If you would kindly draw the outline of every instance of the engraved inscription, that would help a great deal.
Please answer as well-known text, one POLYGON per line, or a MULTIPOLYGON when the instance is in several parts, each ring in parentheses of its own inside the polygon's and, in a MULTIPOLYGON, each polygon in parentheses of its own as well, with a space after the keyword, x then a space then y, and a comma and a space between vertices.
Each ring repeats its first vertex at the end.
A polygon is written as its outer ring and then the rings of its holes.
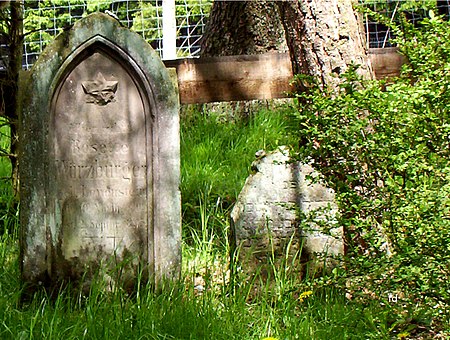
POLYGON ((84 91, 86 103, 92 103, 103 106, 111 102, 115 102, 115 94, 117 90, 118 86, 118 81, 114 80, 106 80, 102 73, 98 72, 95 80, 91 80, 82 82, 82 87, 84 91))
POLYGON ((86 240, 87 239, 92 241, 99 240, 103 240, 102 244, 107 247, 113 250, 117 246, 116 242, 120 240, 118 230, 119 232, 120 224, 112 222, 110 223, 106 222, 102 222, 98 223, 91 222, 87 228, 82 228, 82 238, 86 240))
POLYGON ((118 255, 129 252, 146 253, 148 228, 151 221, 150 214, 152 210, 151 164, 148 159, 151 155, 147 147, 148 133, 146 129, 145 106, 136 83, 128 71, 112 58, 98 50, 90 55, 76 66, 67 77, 55 105, 54 126, 54 179, 58 188, 56 193, 62 212, 62 226, 64 233, 65 256, 81 256, 89 252, 118 255), (75 238, 84 242, 72 242, 75 238), (98 74, 92 78, 93 70, 98 74))
POLYGON ((141 197, 146 194, 146 188, 134 189, 119 189, 107 187, 108 188, 89 188, 83 185, 81 188, 82 190, 81 197, 103 196, 112 198, 119 197, 141 197))
POLYGON ((109 154, 114 153, 127 154, 129 150, 129 146, 127 144, 123 143, 112 142, 108 143, 103 142, 93 143, 87 143, 78 139, 71 139, 71 149, 72 153, 89 152, 97 152, 103 154, 109 154))
POLYGON ((76 164, 72 162, 64 160, 55 160, 57 173, 60 177, 68 179, 98 179, 105 178, 131 180, 133 178, 145 178, 146 174, 146 165, 130 165, 125 162, 125 164, 99 164, 97 160, 90 164, 76 164))
MULTIPOLYGON (((124 226, 116 222, 111 221, 101 222, 91 222, 84 226, 81 230, 81 238, 84 240, 100 244, 104 247, 112 251, 117 248, 121 245, 123 245, 125 239, 127 239, 123 232, 124 226)), ((125 229, 129 231, 132 230, 137 230, 145 228, 145 223, 141 222, 135 223, 136 222, 131 222, 127 224, 125 229)))

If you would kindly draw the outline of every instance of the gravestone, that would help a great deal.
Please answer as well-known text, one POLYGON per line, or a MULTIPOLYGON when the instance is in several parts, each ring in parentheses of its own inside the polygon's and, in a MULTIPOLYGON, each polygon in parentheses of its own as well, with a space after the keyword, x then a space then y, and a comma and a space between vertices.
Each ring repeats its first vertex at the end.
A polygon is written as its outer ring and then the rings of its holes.
POLYGON ((258 271, 265 272, 268 264, 269 270, 272 264, 280 265, 287 260, 290 267, 295 261, 302 271, 301 265, 308 261, 310 269, 315 270, 323 266, 324 260, 327 265, 333 265, 333 258, 344 253, 342 227, 336 226, 336 218, 337 206, 334 199, 334 192, 321 183, 312 182, 308 177, 314 177, 318 175, 310 165, 292 161, 289 154, 289 149, 284 146, 273 152, 267 153, 262 150, 256 154, 257 159, 251 164, 253 172, 247 179, 242 190, 239 195, 231 213, 233 236, 232 244, 236 246, 240 264, 244 272, 252 273, 258 271), (300 220, 310 214, 311 221, 300 220), (326 233, 323 223, 329 228, 330 232, 326 233))
POLYGON ((22 96, 20 164, 21 194, 21 270, 23 279, 29 284, 56 287, 67 281, 81 282, 87 288, 94 274, 98 273, 111 282, 132 289, 138 280, 150 280, 157 285, 166 279, 173 279, 179 277, 181 262, 181 225, 179 179, 179 106, 176 79, 164 66, 156 52, 138 35, 123 27, 113 17, 100 13, 95 13, 81 20, 57 37, 38 59, 26 81, 22 96))

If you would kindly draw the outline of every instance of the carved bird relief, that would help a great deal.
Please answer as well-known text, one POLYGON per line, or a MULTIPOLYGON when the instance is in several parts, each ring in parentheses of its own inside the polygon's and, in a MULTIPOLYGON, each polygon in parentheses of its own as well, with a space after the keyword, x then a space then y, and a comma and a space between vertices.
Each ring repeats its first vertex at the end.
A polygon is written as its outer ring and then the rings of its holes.
POLYGON ((115 94, 117 90, 118 86, 118 81, 114 80, 106 80, 102 73, 98 72, 95 80, 91 80, 82 82, 82 86, 85 96, 86 103, 91 103, 103 106, 115 101, 115 94))

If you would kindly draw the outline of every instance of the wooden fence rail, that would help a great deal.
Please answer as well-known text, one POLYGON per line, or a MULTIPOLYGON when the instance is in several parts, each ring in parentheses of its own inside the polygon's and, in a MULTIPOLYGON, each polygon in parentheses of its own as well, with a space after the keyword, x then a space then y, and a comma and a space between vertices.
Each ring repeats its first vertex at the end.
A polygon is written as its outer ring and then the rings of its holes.
MULTIPOLYGON (((186 104, 244 100, 265 99, 286 98, 291 89, 289 84, 293 77, 290 59, 288 53, 269 53, 260 55, 216 57, 193 59, 179 59, 171 61, 165 61, 165 66, 176 68, 177 72, 181 103, 186 104)), ((391 77, 398 75, 403 58, 394 47, 383 49, 370 49, 369 56, 377 78, 391 77)))

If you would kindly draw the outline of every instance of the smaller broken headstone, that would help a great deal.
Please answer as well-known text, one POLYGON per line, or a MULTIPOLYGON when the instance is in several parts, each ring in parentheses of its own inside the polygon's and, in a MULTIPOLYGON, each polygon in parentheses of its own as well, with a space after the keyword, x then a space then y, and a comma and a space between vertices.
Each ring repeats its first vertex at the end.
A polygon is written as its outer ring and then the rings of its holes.
MULTIPOLYGON (((278 262, 287 259, 310 260, 316 259, 321 255, 325 255, 329 258, 344 253, 342 229, 334 226, 334 217, 337 211, 337 207, 334 201, 334 192, 320 183, 312 183, 309 178, 318 174, 308 165, 291 162, 289 155, 289 150, 285 147, 280 147, 277 151, 267 154, 262 151, 257 152, 256 159, 252 165, 253 174, 248 177, 233 209, 231 215, 236 247, 240 262, 245 272, 255 272, 258 267, 263 268, 266 263, 273 261, 278 262), (300 223, 301 215, 314 214, 314 218, 309 223, 300 223), (330 234, 324 231, 323 224, 327 224, 330 229, 330 234)), ((320 265, 316 262, 315 266, 320 265)))

